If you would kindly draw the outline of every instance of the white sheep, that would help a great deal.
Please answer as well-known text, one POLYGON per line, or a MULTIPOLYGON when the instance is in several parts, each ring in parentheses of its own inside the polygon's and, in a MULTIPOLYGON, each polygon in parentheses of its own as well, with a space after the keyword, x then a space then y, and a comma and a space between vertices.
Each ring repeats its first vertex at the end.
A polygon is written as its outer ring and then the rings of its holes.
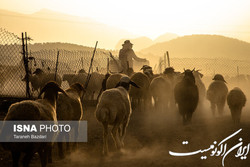
MULTIPOLYGON (((48 121, 53 121, 57 124, 56 109, 56 100, 59 92, 66 94, 55 82, 48 82, 45 87, 41 90, 40 95, 44 94, 44 98, 33 101, 35 100, 26 100, 12 104, 9 108, 8 112, 4 120, 5 121, 16 120, 20 120, 25 121, 23 120, 48 121)), ((18 163, 20 156, 21 152, 24 152, 25 154, 23 161, 23 166, 25 167, 29 166, 30 161, 35 153, 38 152, 40 156, 41 162, 42 167, 46 167, 47 161, 52 162, 52 156, 51 158, 52 148, 52 142, 44 143, 35 143, 29 142, 27 143, 3 143, 3 147, 11 151, 13 159, 13 166, 19 166, 18 163)))
POLYGON ((106 81, 106 89, 108 89, 115 88, 115 86, 119 83, 120 79, 124 76, 128 76, 127 75, 119 73, 114 73, 116 74, 111 74, 106 81))
POLYGON ((126 76, 121 78, 119 83, 116 88, 109 89, 105 91, 101 94, 100 99, 97 105, 96 111, 95 112, 97 120, 101 123, 102 123, 104 129, 103 138, 103 152, 105 155, 108 154, 108 139, 107 141, 108 133, 108 125, 109 125, 113 126, 112 131, 112 135, 117 149, 121 149, 124 145, 123 141, 126 133, 126 129, 128 125, 131 113, 132 113, 130 100, 128 90, 129 90, 129 86, 130 84, 136 87, 139 87, 127 77, 126 76), (120 133, 119 135, 118 133, 118 129, 120 133))
POLYGON ((77 80, 78 82, 78 78, 76 79, 77 78, 73 78, 79 74, 84 74, 82 75, 86 76, 86 77, 83 78, 86 80, 81 81, 79 81, 79 83, 82 82, 80 83, 86 82, 86 81, 87 74, 84 69, 80 69, 77 74, 75 73, 67 74, 63 74, 62 80, 64 81, 68 81, 67 82, 70 87, 73 83, 78 83, 77 80))
POLYGON ((232 118, 234 122, 235 123, 239 123, 240 121, 242 110, 243 106, 244 107, 246 103, 246 97, 242 90, 240 88, 236 87, 230 91, 227 97, 227 103, 230 109, 232 118))
MULTIPOLYGON (((94 73, 91 73, 91 77, 89 81, 88 86, 86 90, 85 97, 87 99, 92 100, 96 98, 102 87, 102 82, 104 78, 104 75, 96 72, 92 72, 94 73), (96 94, 96 97, 95 96, 96 94)), ((82 83, 80 84, 85 85, 87 80, 87 73, 80 73, 78 74, 72 78, 72 84, 75 83, 82 83)))
MULTIPOLYGON (((38 68, 32 73, 36 75, 34 75, 28 74, 30 83, 31 83, 32 89, 34 91, 35 91, 39 92, 46 84, 47 83, 51 81, 55 81, 59 86, 61 86, 62 80, 60 75, 56 74, 56 81, 55 78, 55 73, 49 73, 45 72, 39 68, 38 68)), ((26 74, 25 78, 22 79, 22 81, 26 81, 27 76, 26 74)))
MULTIPOLYGON (((72 85, 65 91, 67 93, 67 97, 65 94, 59 94, 59 97, 58 97, 56 110, 57 114, 57 119, 61 121, 79 121, 82 119, 83 113, 82 104, 81 99, 85 91, 85 90, 81 84, 77 83, 76 83, 72 85)), ((72 129, 74 129, 74 139, 76 140, 78 136, 79 124, 78 122, 78 124, 74 124, 72 125, 72 129)), ((62 147, 62 142, 58 142, 58 149, 60 158, 64 158, 64 153, 62 147)), ((69 139, 69 135, 68 133, 66 134, 59 134, 58 138, 59 137, 69 139)), ((77 147, 77 143, 74 143, 73 145, 73 149, 75 149, 77 147)), ((69 141, 66 141, 67 146, 67 150, 69 150, 69 141)))
POLYGON ((44 87, 47 83, 51 81, 55 81, 60 87, 62 83, 62 79, 60 75, 53 73, 44 72, 42 69, 38 68, 32 73, 34 74, 39 78, 41 85, 40 84, 40 89, 44 87))

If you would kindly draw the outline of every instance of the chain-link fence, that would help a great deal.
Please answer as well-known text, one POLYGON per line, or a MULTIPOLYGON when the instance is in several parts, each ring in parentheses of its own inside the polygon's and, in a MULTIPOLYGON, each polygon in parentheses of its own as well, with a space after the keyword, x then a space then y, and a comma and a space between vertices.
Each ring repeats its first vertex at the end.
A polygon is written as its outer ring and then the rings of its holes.
MULTIPOLYGON (((33 48, 28 46, 28 55, 29 59, 28 67, 31 73, 35 71, 37 67, 49 73, 54 73, 56 70, 56 64, 58 64, 57 68, 57 72, 61 77, 65 74, 76 74, 79 70, 83 69, 88 73, 93 52, 93 48, 87 48, 81 49, 79 45, 77 49, 68 49, 73 47, 66 44, 63 44, 61 48, 57 49, 58 44, 52 44, 48 44, 43 48, 43 44, 39 44, 39 47, 33 48), (58 61, 57 63, 57 56, 59 52, 58 61), (63 49, 65 46, 68 50, 63 49)), ((0 97, 26 97, 26 85, 25 81, 21 81, 25 78, 26 73, 25 71, 22 52, 22 40, 16 35, 7 31, 4 29, 0 28, 0 81, 0 97)), ((249 76, 250 72, 250 60, 240 60, 200 58, 170 58, 170 66, 174 67, 176 71, 182 72, 184 68, 187 69, 194 69, 192 68, 200 69, 204 75, 210 77, 217 73, 219 73, 223 75, 232 77, 242 75, 249 76)), ((119 62, 116 61, 118 53, 117 51, 112 51, 113 59, 110 55, 109 51, 98 49, 96 52, 92 66, 91 72, 97 72, 104 74, 109 70, 115 72, 122 71, 119 68, 119 62), (108 58, 109 60, 109 67, 108 64, 108 58)), ((167 65, 166 58, 161 58, 157 66, 154 67, 154 73, 161 73, 167 65)), ((139 71, 143 64, 135 62, 134 65, 134 70, 139 71)), ((67 81, 61 84, 64 89, 68 87, 67 81)))
MULTIPOLYGON (((0 97, 12 97, 19 98, 26 97, 26 84, 25 79, 26 74, 24 66, 22 51, 22 40, 16 35, 7 31, 4 29, 0 28, 0 68, 0 97)), ((33 51, 28 47, 28 67, 31 74, 38 68, 39 68, 46 72, 51 73, 57 72, 62 78, 62 74, 76 74, 79 70, 83 69, 88 72, 90 65, 91 59, 93 55, 93 50, 89 49, 83 50, 76 50, 52 49, 47 50, 43 49, 33 51), (58 65, 56 71, 56 64, 58 65), (57 54, 58 56, 58 63, 57 60, 57 54)), ((98 72, 104 75, 107 71, 108 58, 110 57, 109 51, 103 50, 97 50, 92 64, 91 72, 98 72)), ((65 90, 68 86, 65 81, 62 85, 65 90)), ((29 87, 32 88, 32 86, 29 87)))
MULTIPOLYGON (((200 58, 170 58, 170 66, 174 67, 176 71, 180 71, 181 73, 184 69, 191 69, 195 68, 196 70, 200 69, 203 74, 208 76, 212 76, 217 73, 219 73, 225 76, 247 75, 249 75, 250 73, 250 61, 248 60, 234 60, 222 58, 218 59, 200 58)), ((156 69, 158 72, 163 71, 166 66, 163 58, 161 58, 159 62, 160 66, 156 69)))
MULTIPOLYGON (((57 70, 58 74, 72 73, 76 73, 80 70, 83 69, 87 72, 89 70, 92 54, 93 56, 93 51, 78 51, 58 50, 42 50, 38 51, 29 53, 31 57, 34 57, 34 61, 30 61, 29 66, 33 72, 36 68, 40 68, 46 71, 53 72, 55 72, 56 69, 57 55, 59 51, 58 62, 58 66, 57 70)), ((93 62, 91 71, 96 71, 100 73, 106 73, 107 69, 107 63, 108 53, 106 53, 102 51, 96 51, 95 56, 93 62)))
POLYGON ((24 66, 23 64, 21 50, 22 52, 22 47, 20 38, 16 35, 7 31, 7 30, 0 28, 0 81, 0 97, 21 97, 25 96, 25 82, 21 82, 21 77, 24 73, 24 66))

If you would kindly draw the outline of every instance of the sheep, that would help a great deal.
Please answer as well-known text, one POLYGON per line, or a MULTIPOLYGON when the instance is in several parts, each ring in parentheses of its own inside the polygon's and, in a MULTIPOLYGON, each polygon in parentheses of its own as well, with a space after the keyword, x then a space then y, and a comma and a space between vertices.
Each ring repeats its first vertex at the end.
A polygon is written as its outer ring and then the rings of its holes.
MULTIPOLYGON (((30 73, 28 74, 30 83, 31 83, 32 89, 34 93, 36 90, 37 94, 46 84, 47 83, 51 81, 55 81, 59 86, 61 86, 62 80, 60 75, 56 74, 56 81, 55 78, 55 73, 47 73, 42 70, 43 69, 38 68, 32 73, 36 75, 31 75, 30 73)), ((22 79, 22 81, 26 81, 26 79, 27 75, 26 74, 25 78, 22 79)))
POLYGON ((201 106, 204 102, 206 95, 206 89, 205 85, 202 81, 201 79, 203 76, 204 75, 199 72, 201 70, 195 70, 193 73, 193 74, 195 78, 195 82, 198 88, 199 92, 199 104, 201 104, 201 106))
MULTIPOLYGON (((74 121, 78 121, 82 119, 83 113, 82 104, 81 99, 85 91, 85 90, 81 84, 77 83, 76 83, 72 85, 65 91, 67 93, 67 97, 63 94, 59 94, 59 96, 57 100, 56 112, 57 114, 57 119, 61 121, 70 121, 70 120, 74 121)), ((64 158, 64 153, 62 147, 62 143, 60 142, 58 142, 58 149, 60 158, 64 158)), ((79 124, 76 125, 71 128, 74 129, 74 136, 75 140, 76 140, 78 136, 78 132, 79 124)), ((68 140, 69 140, 69 135, 68 133, 66 134, 62 134, 57 137, 65 138, 64 137, 68 140)), ((67 141, 67 150, 69 150, 69 141, 67 141)), ((74 150, 77 146, 76 143, 73 144, 73 148, 74 150)))
MULTIPOLYGON (((37 75, 33 75, 29 74, 29 81, 31 84, 32 88, 32 92, 37 92, 39 95, 39 92, 42 87, 41 85, 42 85, 41 81, 37 75)), ((26 82, 27 76, 27 75, 22 79, 22 81, 26 82)))
MULTIPOLYGON (((55 82, 48 82, 45 86, 41 91, 39 95, 40 97, 44 92, 44 96, 42 99, 34 100, 26 100, 12 104, 9 108, 6 116, 3 121, 17 120, 23 120, 49 121, 54 121, 54 123, 57 123, 56 108, 56 100, 59 92, 66 94, 55 82)), ((18 163, 20 156, 21 152, 24 152, 25 154, 23 161, 23 166, 25 167, 29 166, 30 161, 35 153, 38 152, 40 156, 41 162, 41 167, 46 167, 47 161, 52 162, 51 154, 52 148, 52 142, 46 143, 35 143, 29 142, 27 143, 4 143, 2 144, 4 148, 10 150, 12 154, 13 160, 13 166, 19 166, 18 163)))
POLYGON ((240 123, 240 121, 242 109, 245 106, 246 102, 246 97, 242 90, 240 88, 236 87, 235 88, 231 90, 228 94, 227 99, 227 103, 230 109, 232 118, 235 124, 236 123, 240 123))
POLYGON ((191 123, 192 115, 198 105, 199 95, 198 89, 195 83, 195 78, 193 74, 193 72, 195 70, 190 71, 189 69, 184 71, 184 76, 181 82, 177 83, 174 89, 174 92, 175 100, 178 105, 178 107, 179 111, 183 118, 183 125, 191 123))
POLYGON ((139 70, 143 70, 143 73, 148 76, 148 77, 150 81, 150 82, 156 77, 160 76, 160 74, 154 74, 151 66, 147 65, 143 65, 141 69, 139 70))
POLYGON ((67 82, 70 87, 73 83, 73 77, 77 74, 63 74, 62 81, 67 81, 67 82))
POLYGON ((180 74, 179 72, 175 72, 175 69, 172 67, 168 67, 164 70, 163 75, 164 73, 164 77, 168 82, 168 88, 165 88, 165 90, 169 97, 169 99, 166 98, 166 101, 168 106, 171 110, 175 110, 176 108, 174 97, 174 88, 176 84, 180 81, 179 79, 181 75, 180 74))
POLYGON ((114 87, 119 83, 120 79, 124 76, 128 76, 127 75, 119 73, 115 73, 117 74, 111 74, 106 81, 106 89, 116 88, 114 87))
POLYGON ((171 85, 169 81, 163 76, 159 76, 155 78, 151 81, 149 88, 150 94, 153 97, 154 101, 154 107, 156 111, 163 111, 164 109, 168 110, 168 103, 170 102, 171 94, 171 85))
POLYGON ((121 77, 123 76, 127 76, 127 75, 120 73, 108 73, 110 72, 106 73, 103 80, 101 86, 102 84, 102 87, 97 97, 97 101, 98 100, 102 92, 106 90, 107 89, 115 88, 116 86, 119 82, 121 77))
POLYGON ((120 79, 120 81, 116 88, 109 89, 104 91, 101 95, 95 111, 95 115, 97 120, 103 125, 103 151, 104 155, 108 155, 108 143, 107 139, 108 135, 108 125, 109 125, 113 126, 112 130, 112 134, 116 147, 120 150, 124 145, 123 141, 126 133, 126 129, 128 125, 130 118, 131 113, 132 113, 130 100, 128 90, 129 90, 129 86, 130 84, 134 86, 140 88, 126 76, 125 76, 120 79), (120 134, 118 134, 118 129, 119 131, 120 134))
MULTIPOLYGON (((91 77, 89 81, 88 86, 86 89, 85 98, 91 100, 95 99, 95 95, 97 95, 101 89, 102 87, 102 82, 104 78, 104 75, 96 72, 92 72, 94 73, 91 73, 91 77)), ((75 83, 82 83, 80 84, 85 85, 87 80, 87 73, 79 73, 73 77, 72 80, 72 84, 75 83)))
POLYGON ((139 72, 137 72, 130 77, 131 81, 132 81, 137 84, 140 88, 141 89, 134 88, 136 87, 131 87, 129 93, 131 100, 133 108, 134 107, 139 107, 140 109, 138 110, 145 110, 147 108, 146 105, 147 104, 148 104, 150 100, 149 91, 150 80, 149 80, 148 76, 143 73, 139 72), (142 104, 143 103, 145 104, 142 104))
POLYGON ((41 87, 39 88, 43 88, 47 83, 51 81, 55 81, 60 87, 62 83, 62 79, 61 76, 57 74, 55 76, 55 73, 47 73, 42 70, 39 68, 38 68, 32 73, 34 74, 38 76, 38 77, 41 81, 41 87))
POLYGON ((210 84, 208 88, 206 98, 210 101, 211 107, 211 109, 214 116, 215 114, 216 106, 217 108, 218 112, 221 116, 223 113, 223 112, 227 96, 228 90, 228 89, 225 83, 226 83, 223 76, 220 74, 216 74, 213 79, 214 81, 210 84))
POLYGON ((67 81, 67 82, 70 87, 73 83, 77 83, 78 79, 74 78, 76 76, 79 74, 84 74, 85 77, 86 75, 86 77, 83 78, 86 79, 81 82, 83 83, 87 82, 86 81, 87 73, 86 72, 84 69, 80 69, 77 74, 73 73, 69 74, 63 74, 63 79, 62 77, 63 81, 67 81))

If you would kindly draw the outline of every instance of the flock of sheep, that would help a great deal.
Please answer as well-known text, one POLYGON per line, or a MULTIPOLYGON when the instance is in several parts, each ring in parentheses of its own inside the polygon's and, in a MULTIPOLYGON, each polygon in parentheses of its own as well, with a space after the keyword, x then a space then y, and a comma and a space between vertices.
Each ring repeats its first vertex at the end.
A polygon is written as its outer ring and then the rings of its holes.
MULTIPOLYGON (((124 145, 124 139, 132 112, 132 108, 136 108, 140 111, 153 110, 156 112, 178 110, 182 117, 184 125, 190 124, 193 115, 198 105, 202 105, 205 99, 209 100, 211 104, 211 110, 215 115, 216 107, 219 114, 222 115, 226 101, 231 111, 233 122, 240 123, 241 112, 246 102, 246 97, 240 88, 235 88, 228 93, 228 89, 223 76, 219 74, 215 75, 212 82, 206 91, 205 86, 201 79, 203 75, 197 70, 192 70, 186 69, 183 73, 177 72, 171 67, 166 68, 163 74, 154 74, 150 66, 145 65, 141 68, 142 72, 134 72, 129 76, 119 73, 112 74, 108 73, 105 75, 93 72, 89 81, 89 87, 85 90, 84 86, 87 79, 87 74, 84 70, 80 70, 77 74, 65 74, 62 78, 58 75, 51 73, 47 73, 38 68, 34 73, 29 75, 29 79, 33 89, 39 92, 39 96, 44 94, 44 96, 35 100, 25 100, 11 105, 5 118, 4 121, 11 120, 48 120, 56 122, 60 120, 71 121, 69 120, 81 121, 83 114, 82 103, 82 99, 86 98, 90 99, 97 98, 98 102, 95 113, 96 119, 103 125, 103 153, 108 155, 108 127, 113 126, 111 131, 116 147, 120 150, 124 145), (63 81, 67 81, 70 86, 67 90, 62 90, 60 87, 63 81)), ((33 155, 38 152, 40 156, 42 166, 45 167, 48 162, 52 162, 52 142, 48 143, 2 143, 3 147, 11 151, 13 159, 13 166, 18 166, 21 151, 26 153, 23 161, 23 166, 28 166, 33 155)), ((59 156, 63 159, 64 155, 62 147, 62 143, 58 143, 59 156)), ((77 138, 78 132, 78 127, 73 127, 76 129, 75 138, 77 138)), ((74 143, 74 148, 78 143, 74 143)))

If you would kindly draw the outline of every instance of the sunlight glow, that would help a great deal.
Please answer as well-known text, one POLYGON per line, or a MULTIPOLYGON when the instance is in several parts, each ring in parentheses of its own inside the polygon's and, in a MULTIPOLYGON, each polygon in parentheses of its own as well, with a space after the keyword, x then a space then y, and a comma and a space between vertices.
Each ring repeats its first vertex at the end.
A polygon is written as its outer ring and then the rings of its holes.
POLYGON ((1 0, 1 8, 26 13, 32 13, 40 10, 44 8, 69 14, 79 16, 91 18, 105 24, 121 28, 135 34, 147 36, 153 38, 167 32, 172 32, 181 35, 199 33, 219 33, 223 31, 226 33, 233 35, 248 29, 249 25, 250 11, 249 13, 250 1, 246 0, 220 0, 222 1, 214 0, 188 0, 190 1, 182 0, 153 0, 148 1, 132 0, 121 1, 119 0, 107 0, 103 1, 97 0, 38 0, 34 1, 30 0, 25 0, 21 1, 17 0, 1 0))

